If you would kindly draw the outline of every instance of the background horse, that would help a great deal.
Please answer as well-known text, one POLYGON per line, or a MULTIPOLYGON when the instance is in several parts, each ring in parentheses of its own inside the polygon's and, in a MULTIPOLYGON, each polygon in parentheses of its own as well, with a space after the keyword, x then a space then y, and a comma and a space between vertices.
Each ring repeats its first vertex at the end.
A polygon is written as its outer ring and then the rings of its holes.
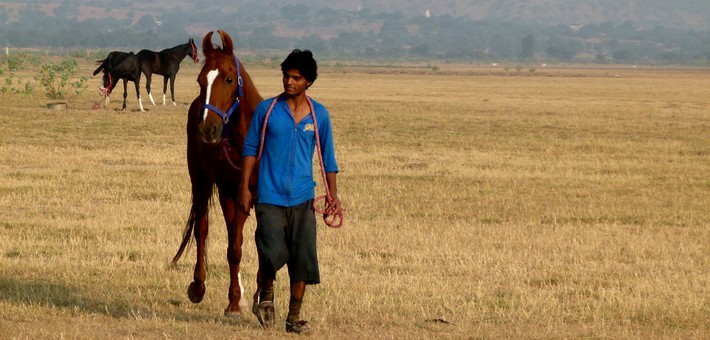
POLYGON ((123 79, 123 85, 124 89, 122 110, 126 111, 127 85, 127 81, 133 81, 135 85, 140 111, 144 112, 140 94, 140 78, 141 72, 139 58, 132 52, 128 52, 112 51, 105 59, 96 61, 100 65, 93 73, 94 76, 103 70, 104 73, 100 93, 105 94, 105 105, 108 106, 109 98, 112 91, 115 87, 119 79, 123 79))
MULTIPOLYGON (((256 106, 262 99, 255 87, 249 75, 233 54, 233 44, 229 35, 220 30, 222 49, 212 45, 211 39, 214 32, 208 32, 203 41, 203 51, 205 62, 197 79, 200 86, 200 94, 192 103, 189 109, 187 124, 187 160, 192 189, 192 204, 187 224, 183 233, 183 240, 173 260, 173 265, 177 262, 194 234, 197 247, 193 281, 189 286, 187 292, 189 299, 194 303, 200 303, 205 293, 205 243, 208 233, 208 216, 209 204, 216 186, 228 233, 227 257, 230 271, 229 302, 224 314, 241 313, 246 304, 242 298, 243 289, 240 272, 240 262, 242 257, 243 227, 248 216, 238 206, 238 194, 241 171, 235 164, 240 164, 242 147, 256 106)), ((250 187, 255 196, 255 176, 250 187)))
POLYGON ((176 75, 179 70, 180 64, 185 57, 189 55, 196 64, 199 60, 197 49, 191 37, 188 42, 174 47, 157 52, 145 49, 138 52, 137 55, 140 60, 141 69, 146 77, 146 89, 150 100, 153 105, 155 104, 151 91, 151 82, 153 73, 164 76, 163 97, 162 104, 165 105, 168 79, 170 83, 171 97, 173 105, 176 105, 174 91, 174 84, 176 75))
POLYGON ((95 64, 99 65, 97 69, 93 72, 94 76, 104 69, 109 68, 119 63, 129 55, 129 52, 113 51, 108 54, 106 58, 101 60, 97 60, 95 64))

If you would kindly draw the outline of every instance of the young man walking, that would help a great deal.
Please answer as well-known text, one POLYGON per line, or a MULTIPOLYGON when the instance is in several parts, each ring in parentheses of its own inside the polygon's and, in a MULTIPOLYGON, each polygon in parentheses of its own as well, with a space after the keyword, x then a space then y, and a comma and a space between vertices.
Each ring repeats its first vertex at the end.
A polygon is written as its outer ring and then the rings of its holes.
POLYGON ((281 65, 284 92, 277 97, 265 100, 258 105, 246 138, 242 156, 242 173, 239 203, 242 210, 248 213, 254 199, 257 224, 255 236, 261 273, 259 303, 254 312, 263 326, 270 327, 275 323, 273 282, 279 269, 287 265, 290 281, 290 293, 289 310, 285 325, 286 331, 299 334, 310 334, 306 321, 300 319, 301 306, 307 284, 319 284, 320 280, 316 243, 316 220, 313 205, 315 185, 312 164, 316 141, 316 128, 318 132, 326 179, 332 199, 325 210, 335 213, 341 211, 341 203, 337 193, 336 175, 338 171, 335 154, 329 113, 323 105, 307 97, 306 91, 317 78, 317 64, 310 50, 293 50, 281 65), (253 198, 248 188, 250 177, 258 161, 257 197, 253 198))

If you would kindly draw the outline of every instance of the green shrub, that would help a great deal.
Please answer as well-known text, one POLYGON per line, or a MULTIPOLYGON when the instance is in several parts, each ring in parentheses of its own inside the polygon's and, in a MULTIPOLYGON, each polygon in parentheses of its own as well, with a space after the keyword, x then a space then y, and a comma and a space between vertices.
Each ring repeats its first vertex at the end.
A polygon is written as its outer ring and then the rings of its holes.
POLYGON ((38 55, 32 53, 26 52, 21 52, 8 55, 3 55, 0 59, 0 63, 7 64, 7 71, 13 72, 26 69, 29 66, 39 66, 42 62, 42 57, 38 55))
POLYGON ((34 77, 39 83, 40 87, 44 90, 46 96, 51 99, 66 99, 81 94, 88 86, 88 76, 83 76, 78 80, 72 80, 72 77, 76 75, 78 67, 76 60, 72 58, 66 58, 58 64, 43 64, 39 73, 34 77))
MULTIPOLYGON (((0 88, 0 93, 5 94, 21 94, 30 95, 34 94, 34 85, 29 81, 23 82, 23 80, 17 76, 14 71, 10 71, 4 81, 4 82, 0 88)), ((4 69, 2 73, 1 71, 0 74, 4 73, 4 69)))

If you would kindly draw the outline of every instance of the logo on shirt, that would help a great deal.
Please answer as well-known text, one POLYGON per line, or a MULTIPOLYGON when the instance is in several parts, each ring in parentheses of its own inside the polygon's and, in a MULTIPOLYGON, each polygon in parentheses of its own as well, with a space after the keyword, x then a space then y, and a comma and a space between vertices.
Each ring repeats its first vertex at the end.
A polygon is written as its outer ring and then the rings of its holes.
POLYGON ((312 124, 305 124, 303 132, 304 130, 304 132, 309 131, 315 131, 314 125, 312 124))

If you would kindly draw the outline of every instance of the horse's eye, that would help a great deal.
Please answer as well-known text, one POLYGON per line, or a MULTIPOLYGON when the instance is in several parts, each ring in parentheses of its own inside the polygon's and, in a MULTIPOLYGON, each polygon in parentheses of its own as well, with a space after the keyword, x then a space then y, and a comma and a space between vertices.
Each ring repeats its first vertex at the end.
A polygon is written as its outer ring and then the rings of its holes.
POLYGON ((226 83, 228 84, 232 84, 233 82, 233 78, 231 77, 227 77, 226 79, 226 83))

